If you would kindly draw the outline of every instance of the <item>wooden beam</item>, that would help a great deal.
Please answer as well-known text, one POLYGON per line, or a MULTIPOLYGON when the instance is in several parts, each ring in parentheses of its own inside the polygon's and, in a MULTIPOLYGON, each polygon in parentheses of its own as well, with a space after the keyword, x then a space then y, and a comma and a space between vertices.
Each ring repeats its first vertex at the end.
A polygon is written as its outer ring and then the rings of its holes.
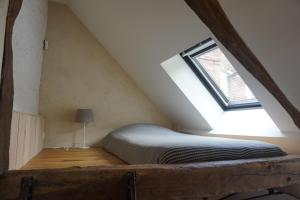
POLYGON ((22 178, 27 177, 33 177, 34 181, 33 190, 33 199, 39 200, 56 199, 73 199, 77 200, 84 199, 96 199, 100 200, 109 199, 126 199, 128 192, 128 172, 136 172, 136 178, 135 183, 137 200, 157 200, 180 199, 193 200, 208 197, 222 196, 233 193, 240 192, 252 192, 270 188, 283 187, 300 183, 300 156, 287 156, 285 157, 229 161, 224 161, 177 165, 122 165, 116 166, 77 168, 46 170, 18 171, 11 171, 3 175, 0 179, 0 197, 3 199, 18 199, 20 193, 20 186, 22 178))
POLYGON ((296 185, 292 185, 285 187, 276 189, 287 194, 289 194, 295 197, 296 198, 300 199, 300 184, 294 184, 296 185))
POLYGON ((22 0, 9 0, 8 12, 7 13, 5 34, 4 45, 4 50, 3 55, 1 76, 0 91, 0 174, 1 174, 8 170, 9 162, 9 155, 10 135, 13 104, 14 89, 13 82, 13 61, 12 40, 12 36, 14 23, 17 16, 21 8, 22 0))
POLYGON ((211 31, 215 36, 228 50, 246 69, 251 74, 271 93, 289 114, 299 129, 300 127, 300 112, 288 99, 275 82, 262 64, 246 44, 243 40, 230 22, 218 1, 219 0, 185 0, 186 2, 198 16, 202 21, 211 31))

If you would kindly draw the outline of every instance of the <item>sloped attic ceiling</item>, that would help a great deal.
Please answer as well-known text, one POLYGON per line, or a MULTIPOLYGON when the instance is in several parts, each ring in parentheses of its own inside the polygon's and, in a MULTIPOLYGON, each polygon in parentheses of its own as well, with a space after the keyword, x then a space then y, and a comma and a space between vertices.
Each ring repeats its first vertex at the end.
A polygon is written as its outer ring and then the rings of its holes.
MULTIPOLYGON (((133 0, 122 1, 118 0, 91 0, 87 1, 75 0, 67 0, 67 4, 95 36, 118 61, 121 65, 154 102, 176 123, 187 128, 207 130, 211 128, 209 124, 181 92, 163 70, 160 65, 164 61, 199 42, 213 36, 205 26, 183 1, 179 0, 172 1, 164 0, 147 1, 133 0)), ((244 1, 232 0, 225 0, 220 2, 235 27, 252 50, 266 67, 270 74, 292 102, 300 109, 300 96, 297 91, 297 81, 299 73, 297 66, 300 57, 296 55, 299 51, 300 17, 300 3, 296 0, 267 0, 263 2, 259 0, 244 1), (255 15, 252 14, 255 9, 255 15)), ((277 102, 251 75, 242 68, 238 71, 275 122, 284 132, 296 132, 297 130, 289 116, 277 102)))

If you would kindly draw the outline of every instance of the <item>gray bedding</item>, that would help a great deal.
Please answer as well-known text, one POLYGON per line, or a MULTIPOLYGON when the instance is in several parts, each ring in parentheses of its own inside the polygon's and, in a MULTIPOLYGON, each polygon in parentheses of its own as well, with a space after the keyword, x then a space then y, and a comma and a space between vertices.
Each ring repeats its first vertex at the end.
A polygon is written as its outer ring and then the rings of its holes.
POLYGON ((117 156, 124 161, 130 164, 162 164, 183 163, 202 162, 207 161, 228 160, 257 158, 281 156, 287 155, 278 147, 268 143, 258 141, 240 140, 222 138, 198 136, 194 135, 189 135, 173 131, 159 126, 147 124, 134 124, 116 130, 110 133, 104 140, 103 146, 108 151, 117 156))

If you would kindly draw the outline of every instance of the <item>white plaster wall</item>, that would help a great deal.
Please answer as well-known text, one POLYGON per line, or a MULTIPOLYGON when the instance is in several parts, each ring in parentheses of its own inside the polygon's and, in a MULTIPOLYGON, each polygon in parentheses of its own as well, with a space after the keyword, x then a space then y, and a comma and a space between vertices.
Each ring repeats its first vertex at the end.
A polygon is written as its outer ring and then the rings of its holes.
MULTIPOLYGON (((4 45, 5 29, 6 19, 8 4, 8 0, 0 0, 0 65, 1 63, 0 68, 1 69, 2 65, 3 49, 4 45)), ((0 81, 1 79, 1 70, 0 71, 0 81)))
POLYGON ((14 106, 14 110, 16 111, 28 113, 38 113, 39 103, 39 96, 40 80, 43 58, 43 41, 45 38, 47 23, 48 0, 24 0, 19 16, 16 21, 13 34, 14 66, 14 85, 15 89, 14 106))
MULTIPOLYGON (((258 0, 222 0, 220 2, 233 25, 253 52, 263 64, 272 77, 282 90, 292 102, 292 103, 300 108, 300 97, 297 86, 299 81, 299 77, 300 71, 298 66, 300 61, 299 53, 300 39, 300 2, 297 0, 288 0, 284 1, 278 0, 266 0, 262 1, 258 0)), ((299 133, 299 129, 294 124, 290 117, 287 113, 267 90, 250 75, 226 50, 226 55, 230 58, 231 62, 235 65, 237 70, 262 104, 268 113, 281 130, 287 134, 299 133)))
POLYGON ((299 54, 300 42, 300 2, 297 0, 262 0, 220 0, 221 4, 232 23, 250 48, 264 65, 272 77, 279 85, 291 101, 300 109, 300 95, 298 87, 295 87, 299 81, 300 68, 299 67, 300 58, 299 54))
MULTIPOLYGON (((185 96, 193 105, 198 112, 199 110, 199 116, 204 116, 203 119, 199 120, 199 124, 205 122, 209 124, 204 126, 208 126, 213 128, 216 123, 219 119, 223 113, 222 109, 215 100, 210 94, 206 88, 186 63, 181 57, 180 55, 177 55, 160 64, 166 72, 182 92, 185 96)), ((188 125, 188 122, 183 123, 188 125)))
MULTIPOLYGON (((180 0, 155 0, 151 1, 141 0, 126 0, 122 1, 114 0, 109 1, 101 0, 92 0, 85 2, 78 0, 69 0, 68 4, 81 20, 97 38, 101 42, 153 101, 175 122, 179 124, 183 122, 182 126, 208 130, 212 128, 201 121, 205 116, 200 116, 191 102, 187 101, 183 94, 166 74, 160 66, 162 62, 197 43, 214 36, 186 4, 180 0)), ((299 24, 298 16, 299 0, 288 0, 286 5, 285 1, 275 0, 260 1, 244 0, 227 0, 221 2, 225 9, 232 14, 232 18, 239 23, 242 37, 255 35, 253 30, 260 29, 265 32, 271 24, 268 34, 274 34, 270 38, 267 34, 265 40, 246 40, 247 43, 255 43, 256 52, 260 52, 265 43, 269 43, 265 53, 258 57, 273 62, 268 64, 271 74, 281 78, 280 86, 287 85, 284 81, 292 74, 288 87, 293 88, 290 96, 297 97, 297 84, 298 70, 293 66, 297 66, 291 55, 296 57, 299 39, 298 34, 299 24), (271 50, 276 48, 277 41, 273 38, 282 38, 281 35, 286 37, 279 43, 286 48, 279 48, 274 57, 271 50), (280 77, 286 66, 290 66, 290 73, 285 72, 285 77, 280 77), (290 55, 279 53, 290 47, 290 55), (260 22, 260 17, 268 19, 260 22), (264 12, 271 8, 272 12, 264 12), (243 13, 240 8, 244 9, 243 13), (261 41, 260 45, 256 44, 261 41), (249 28, 247 24, 249 20, 249 28)), ((217 41, 219 45, 232 62, 237 65, 237 69, 255 95, 262 103, 268 113, 283 132, 298 132, 291 119, 278 103, 217 41)))
MULTIPOLYGON (((213 35, 187 5, 182 0, 155 0, 151 1, 143 0, 109 0, 91 0, 87 1, 75 0, 69 0, 68 4, 71 8, 92 33, 114 57, 151 99, 176 123, 182 127, 195 132, 202 130, 206 131, 212 129, 199 113, 163 69, 160 64, 173 56, 202 41, 213 35)), ((283 81, 293 74, 290 86, 294 97, 298 96, 296 79, 299 75, 297 68, 299 62, 289 65, 285 65, 282 59, 289 59, 286 63, 292 63, 295 58, 285 57, 279 53, 291 48, 295 51, 290 54, 299 59, 297 47, 299 47, 299 36, 298 32, 300 19, 298 21, 299 1, 295 0, 282 1, 278 0, 268 0, 264 1, 256 0, 225 0, 221 2, 228 13, 235 19, 234 24, 245 38, 260 32, 260 28, 265 32, 271 24, 271 30, 261 40, 245 40, 252 43, 251 48, 258 48, 253 53, 258 54, 264 48, 264 44, 269 43, 264 55, 258 58, 265 57, 266 61, 270 61, 274 64, 267 64, 272 75, 280 76, 283 81), (273 38, 282 38, 281 35, 285 36, 280 43, 283 48, 279 48, 276 54, 272 55, 272 50, 276 48, 277 41, 273 38), (280 22, 279 26, 277 31, 275 22, 280 22), (261 21, 259 16, 269 20, 261 21), (274 34, 269 39, 269 34, 274 34), (288 22, 287 18, 293 18, 288 22), (281 77, 283 70, 285 75, 281 77), (289 72, 284 70, 289 68, 289 72), (240 27, 237 26, 237 21, 240 27)), ((286 137, 277 138, 276 143, 292 152, 300 153, 299 142, 300 134, 290 118, 274 98, 224 49, 220 43, 216 41, 233 64, 237 66, 238 71, 256 96, 263 104, 266 110, 278 127, 283 130, 286 137)), ((272 137, 264 137, 265 141, 273 142, 272 137)), ((252 136, 246 139, 262 139, 252 136)), ((231 136, 237 138, 240 136, 231 136)))
POLYGON ((284 136, 266 112, 263 108, 243 110, 223 111, 216 101, 210 94, 206 88, 180 56, 179 54, 160 64, 163 65, 162 66, 174 82, 183 93, 191 102, 194 106, 204 117, 203 121, 207 122, 210 126, 212 130, 208 133, 218 134, 237 135, 276 137, 282 137, 284 136))

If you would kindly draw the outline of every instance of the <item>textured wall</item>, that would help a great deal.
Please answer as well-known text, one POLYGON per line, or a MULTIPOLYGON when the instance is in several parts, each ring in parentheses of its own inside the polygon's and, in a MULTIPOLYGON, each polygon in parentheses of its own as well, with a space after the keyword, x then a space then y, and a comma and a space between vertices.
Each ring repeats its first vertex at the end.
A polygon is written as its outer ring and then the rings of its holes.
POLYGON ((47 0, 24 0, 22 7, 14 28, 13 38, 14 58, 14 81, 15 87, 14 110, 29 113, 38 113, 39 101, 39 94, 40 80, 43 57, 43 41, 45 37, 47 22, 47 0))
POLYGON ((47 37, 49 41, 49 49, 45 53, 41 84, 40 97, 40 107, 41 115, 45 118, 46 146, 69 146, 75 143, 78 144, 82 139, 82 128, 80 124, 74 123, 75 110, 79 108, 89 108, 93 109, 96 121, 87 127, 87 144, 98 144, 102 137, 110 131, 123 125, 140 122, 155 123, 170 126, 169 122, 132 81, 118 64, 86 29, 65 5, 49 2, 48 28, 47 37))

